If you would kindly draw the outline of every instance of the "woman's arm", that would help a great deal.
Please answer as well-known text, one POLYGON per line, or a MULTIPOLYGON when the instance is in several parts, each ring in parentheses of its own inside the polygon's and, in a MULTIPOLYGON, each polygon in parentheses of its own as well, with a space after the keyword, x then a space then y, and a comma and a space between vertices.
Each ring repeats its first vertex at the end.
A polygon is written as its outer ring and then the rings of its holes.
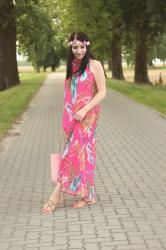
POLYGON ((93 108, 103 100, 106 96, 106 82, 103 68, 100 62, 96 60, 91 60, 90 65, 90 69, 94 76, 97 88, 97 93, 93 98, 84 108, 85 108, 87 112, 93 108))
POLYGON ((84 106, 84 107, 77 111, 75 115, 75 119, 80 120, 84 119, 83 118, 86 114, 89 111, 102 101, 106 96, 106 82, 103 68, 100 62, 96 60, 91 60, 90 63, 90 69, 94 76, 97 88, 97 93, 89 103, 84 106))

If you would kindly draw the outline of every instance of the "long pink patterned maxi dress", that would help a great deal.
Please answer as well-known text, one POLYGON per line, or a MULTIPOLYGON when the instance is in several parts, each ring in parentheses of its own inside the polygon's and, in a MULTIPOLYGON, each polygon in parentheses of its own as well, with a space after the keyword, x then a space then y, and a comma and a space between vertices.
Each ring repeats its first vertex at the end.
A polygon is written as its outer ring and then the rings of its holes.
POLYGON ((77 121, 74 117, 75 112, 77 111, 85 105, 92 99, 96 92, 96 87, 95 80, 93 75, 87 66, 85 72, 78 75, 74 74, 78 66, 73 64, 73 77, 71 83, 71 88, 69 85, 68 80, 65 80, 64 87, 64 106, 62 124, 64 131, 66 135, 67 141, 63 151, 62 157, 62 161, 59 172, 58 178, 58 182, 62 183, 63 187, 62 191, 72 195, 77 195, 85 198, 86 201, 94 201, 94 171, 96 164, 96 139, 95 134, 97 125, 97 121, 99 116, 99 105, 89 111, 86 115, 82 121, 77 121))

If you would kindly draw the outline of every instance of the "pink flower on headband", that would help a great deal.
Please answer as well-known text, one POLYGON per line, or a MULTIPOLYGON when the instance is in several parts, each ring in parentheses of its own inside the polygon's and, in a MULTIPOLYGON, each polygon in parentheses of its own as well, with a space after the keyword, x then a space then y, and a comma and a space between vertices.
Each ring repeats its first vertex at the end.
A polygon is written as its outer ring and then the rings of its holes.
MULTIPOLYGON (((77 45, 78 42, 82 42, 81 41, 75 40, 71 41, 67 44, 70 46, 75 45, 73 44, 77 45)), ((89 41, 83 41, 82 43, 87 46, 91 44, 90 43, 89 41)))

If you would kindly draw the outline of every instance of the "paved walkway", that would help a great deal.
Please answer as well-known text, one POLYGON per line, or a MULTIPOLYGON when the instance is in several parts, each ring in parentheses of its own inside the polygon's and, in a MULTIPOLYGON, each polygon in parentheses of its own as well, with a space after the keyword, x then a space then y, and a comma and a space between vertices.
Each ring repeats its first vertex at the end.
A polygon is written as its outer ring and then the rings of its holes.
POLYGON ((126 97, 112 90, 108 90, 107 95, 101 106, 101 117, 97 132, 98 139, 97 150, 97 165, 95 177, 97 203, 93 206, 80 209, 70 208, 74 198, 66 195, 54 214, 46 215, 40 214, 40 208, 47 199, 53 187, 50 182, 50 153, 57 150, 57 145, 60 122, 62 113, 63 95, 63 73, 50 74, 47 80, 33 99, 26 112, 15 128, 13 135, 1 142, 0 165, 0 250, 29 250, 66 250, 70 249, 95 250, 161 250, 166 249, 166 120, 153 110, 126 97))

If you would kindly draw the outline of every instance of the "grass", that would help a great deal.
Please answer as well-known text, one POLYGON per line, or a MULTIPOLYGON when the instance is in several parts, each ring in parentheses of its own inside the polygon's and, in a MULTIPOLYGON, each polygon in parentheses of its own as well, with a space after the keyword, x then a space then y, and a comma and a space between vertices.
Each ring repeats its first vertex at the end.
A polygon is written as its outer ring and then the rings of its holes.
POLYGON ((166 66, 153 66, 148 68, 151 69, 156 70, 154 69, 158 70, 156 69, 165 70, 166 70, 166 66))
POLYGON ((21 84, 0 92, 0 139, 4 133, 10 128, 11 128, 12 122, 21 115, 27 106, 29 102, 41 86, 48 73, 38 73, 33 72, 29 73, 20 73, 20 76, 21 84))
POLYGON ((108 79, 107 82, 108 87, 109 87, 128 96, 133 99, 139 102, 147 105, 151 107, 165 115, 166 113, 166 87, 155 86, 147 85, 141 85, 130 83, 126 81, 124 81, 108 79))

